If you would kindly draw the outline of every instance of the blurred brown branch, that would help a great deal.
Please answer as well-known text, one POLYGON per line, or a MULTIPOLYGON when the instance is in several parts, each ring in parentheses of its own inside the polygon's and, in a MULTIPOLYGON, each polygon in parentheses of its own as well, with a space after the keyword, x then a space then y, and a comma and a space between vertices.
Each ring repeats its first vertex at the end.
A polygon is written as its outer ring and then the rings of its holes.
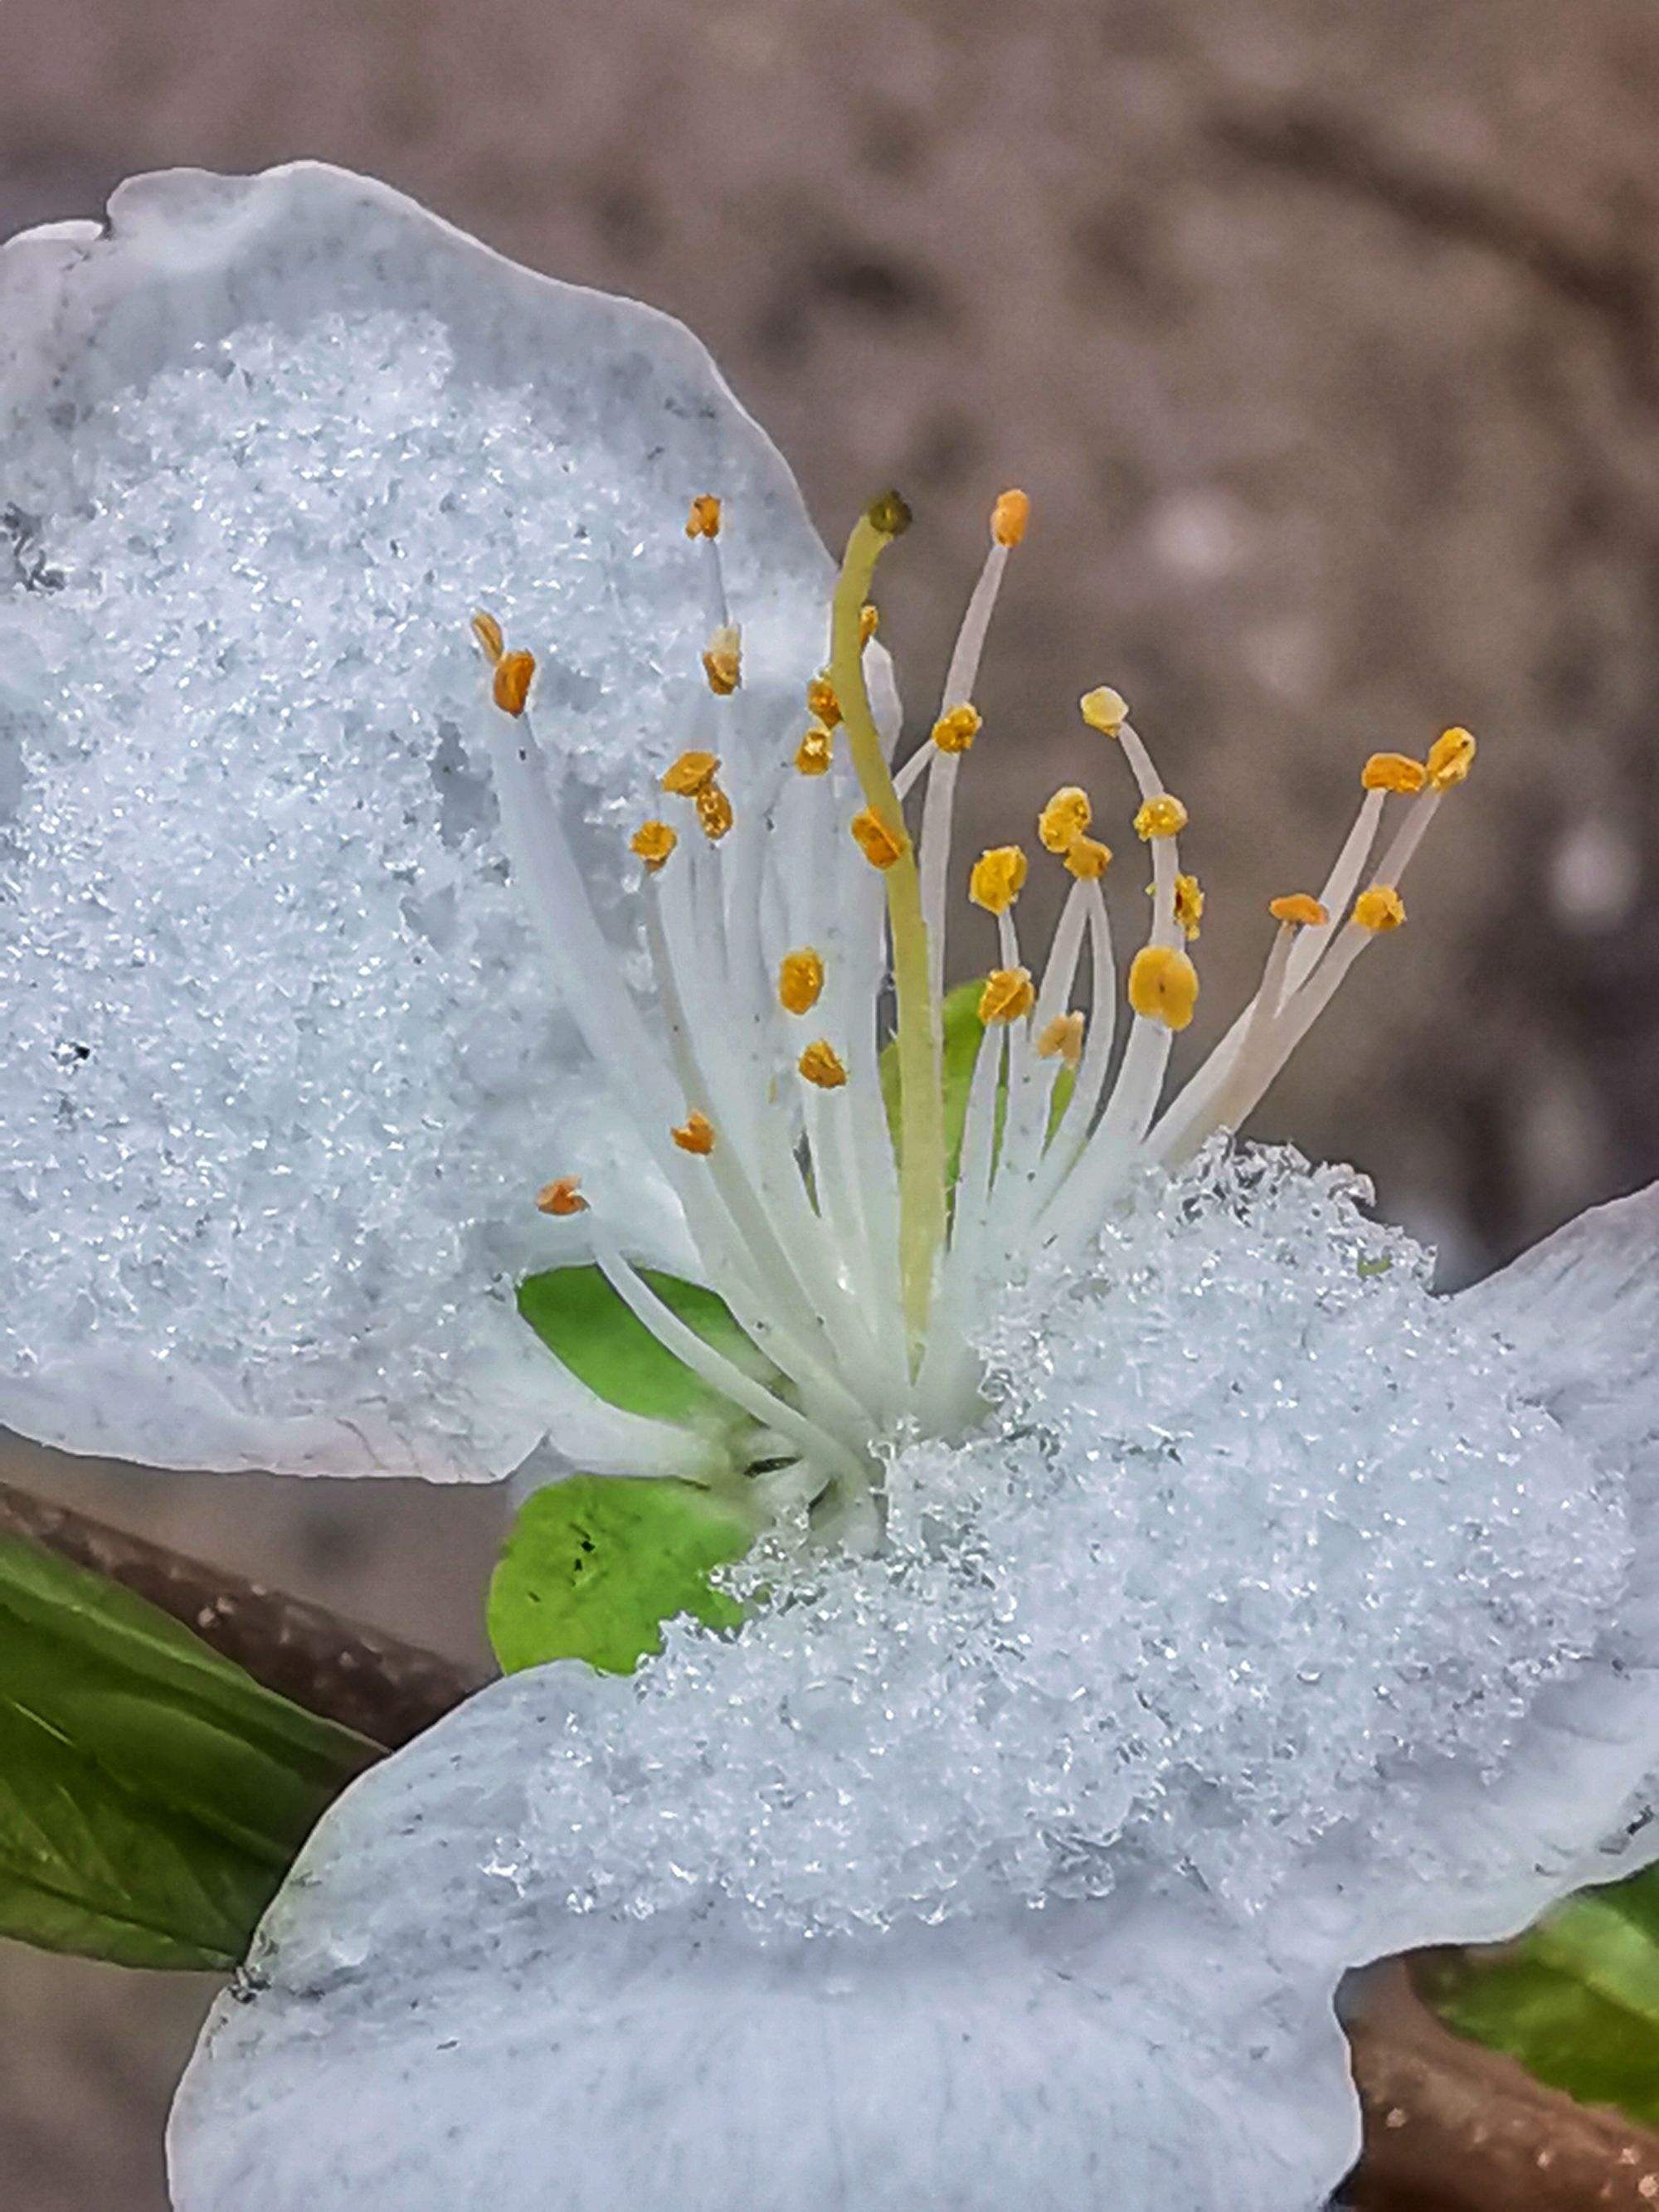
MULTIPOLYGON (((1510 2060, 1452 2035, 1415 1996, 1405 1963, 1395 1961, 1367 1977, 1349 2033, 1364 2121, 1364 2153, 1351 2186, 1355 2212, 1644 2212, 1659 2205, 1659 2138, 1611 2112, 1587 2109, 1537 2082, 1510 2060)), ((479 1686, 477 1679, 436 1655, 0 1484, 0 1531, 22 1536, 135 1590, 272 1688, 391 1748, 408 1741, 479 1686)))

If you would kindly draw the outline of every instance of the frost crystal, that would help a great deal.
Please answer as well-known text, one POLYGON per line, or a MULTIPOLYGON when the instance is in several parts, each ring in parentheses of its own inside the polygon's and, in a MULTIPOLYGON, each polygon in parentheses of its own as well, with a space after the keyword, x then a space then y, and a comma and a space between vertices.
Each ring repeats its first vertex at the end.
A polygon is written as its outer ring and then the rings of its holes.
POLYGON ((1243 1911, 1266 1905, 1315 1842, 1351 1827, 1382 1857, 1409 1843, 1410 1793, 1390 1791, 1413 1762, 1500 1763, 1537 1691, 1587 1652, 1627 1565, 1621 1508, 1552 1419, 1522 1402, 1514 1363, 1429 1295, 1424 1255, 1362 1216, 1354 1182, 1279 1155, 1253 1155, 1146 1188, 1097 1242, 1085 1272, 1012 1294, 988 1346, 994 1418, 965 1447, 915 1442, 893 1455, 889 1553, 873 1560, 758 1559, 743 1574, 754 1618, 731 1643, 682 1623, 662 1659, 625 1684, 550 1683, 554 1748, 532 1789, 533 1853, 520 1885, 641 1917, 697 1898, 736 1901, 761 1934, 993 1912, 1012 1895, 1034 1905, 1192 1873, 1243 1911))
POLYGON ((9 1267, 0 1347, 15 1372, 76 1345, 88 1358, 156 1346, 256 1412, 336 1411, 372 1397, 419 1406, 434 1440, 445 1432, 452 1375, 520 1328, 505 1294, 542 1250, 526 1196, 545 1175, 554 1131, 602 1164, 613 1139, 572 1115, 591 1091, 500 858, 467 619, 484 599, 548 641, 541 683, 560 710, 572 830, 613 829, 644 785, 696 683, 697 602, 684 591, 678 474, 644 459, 618 471, 617 408, 636 410, 639 385, 570 363, 556 454, 545 450, 532 396, 456 375, 446 330, 430 317, 324 313, 301 333, 247 326, 103 405, 76 433, 61 507, 14 527, 26 556, 0 611, 0 910, 14 909, 0 942, 0 1145, 9 1267))

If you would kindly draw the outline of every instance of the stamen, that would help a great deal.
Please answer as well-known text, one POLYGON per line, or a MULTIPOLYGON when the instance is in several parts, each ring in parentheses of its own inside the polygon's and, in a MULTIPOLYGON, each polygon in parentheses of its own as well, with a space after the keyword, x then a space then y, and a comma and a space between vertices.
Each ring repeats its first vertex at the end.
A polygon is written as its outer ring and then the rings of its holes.
POLYGON ((1085 881, 1096 880, 1103 875, 1113 857, 1111 849, 1102 842, 1084 835, 1073 840, 1064 854, 1064 865, 1075 878, 1085 881))
POLYGON ((1035 1002, 1036 994, 1031 975, 1024 967, 995 969, 988 977, 978 1005, 978 1016, 981 1024, 1010 1023, 1030 1012, 1035 1002))
POLYGON ((538 1210, 547 1215, 558 1218, 568 1218, 586 1211, 589 1203, 580 1193, 578 1177, 566 1175, 550 1182, 538 1192, 535 1201, 538 1210))
POLYGON ((1127 997, 1135 1012, 1145 1018, 1156 1020, 1172 1031, 1184 1030, 1192 1019, 1199 989, 1198 975, 1188 956, 1166 945, 1149 945, 1139 951, 1132 964, 1127 984, 1127 997))
POLYGON ((1080 1011, 1073 1011, 1057 1016, 1048 1024, 1036 1041, 1036 1050, 1038 1057, 1045 1060, 1059 1058, 1066 1067, 1075 1070, 1081 1061, 1086 1018, 1080 1011))
POLYGON ((823 958, 814 948, 807 947, 788 952, 781 962, 778 982, 778 999, 785 1012, 801 1017, 816 1005, 823 988, 824 972, 823 958))
POLYGON ((670 1133, 674 1145, 682 1152, 698 1157, 707 1157, 714 1152, 716 1136, 713 1124, 702 1112, 693 1109, 684 1124, 672 1127, 670 1133))
MULTIPOLYGON (((994 506, 991 519, 991 542, 955 641, 942 689, 939 725, 933 750, 924 753, 927 777, 920 844, 922 910, 929 942, 928 984, 935 1000, 943 996, 946 911, 956 788, 963 745, 943 743, 939 735, 974 692, 985 641, 1011 551, 1023 534, 1030 507, 1022 494, 1006 505, 1006 494, 994 506), (1014 536, 1006 535, 1004 526, 1017 520, 1020 526, 1014 536)), ((966 744, 980 725, 976 714, 966 744)))
POLYGON ((1188 942, 1196 940, 1200 935, 1201 921, 1205 904, 1205 896, 1196 876, 1189 873, 1176 873, 1174 889, 1174 907, 1175 917, 1188 942))
POLYGON ((710 690, 719 696, 729 696, 738 688, 741 679, 741 655, 740 634, 736 626, 727 623, 716 629, 702 657, 704 672, 710 690))
POLYGON ((1269 902, 1268 910, 1273 918, 1284 923, 1301 928, 1327 927, 1330 918, 1328 909, 1321 902, 1307 894, 1297 893, 1282 896, 1269 902))
POLYGON ((1399 753, 1382 752, 1370 756, 1361 772, 1362 788, 1410 797, 1421 792, 1429 777, 1425 766, 1411 757, 1399 753))
POLYGON ((721 502, 717 497, 704 494, 691 500, 685 531, 687 538, 714 539, 719 536, 721 520, 721 502))
POLYGON ((820 1039, 807 1046, 800 1055, 797 1064, 799 1072, 806 1080, 820 1089, 828 1091, 842 1088, 848 1081, 848 1071, 841 1058, 828 1041, 820 1039))
POLYGON ((934 723, 931 734, 932 742, 940 753, 959 755, 970 750, 976 736, 982 726, 982 718, 973 704, 963 702, 947 708, 934 723))
POLYGON ((814 777, 826 775, 832 765, 832 742, 828 728, 808 729, 801 739, 794 758, 794 768, 803 776, 814 777))
POLYGON ((1039 814, 1037 826, 1040 842, 1049 853, 1063 856, 1089 828, 1092 818, 1092 805, 1085 792, 1079 787, 1066 787, 1056 791, 1039 814))
POLYGON ((720 757, 706 750, 692 750, 682 753, 660 777, 660 787, 670 794, 693 798, 712 781, 720 765, 720 757))
POLYGON ((999 544, 1010 547, 1019 544, 1024 538, 1029 525, 1030 505, 1029 496, 1020 489, 1010 489, 1000 494, 994 506, 991 526, 993 537, 999 544))
POLYGON ((810 682, 807 688, 806 700, 809 711, 828 730, 832 731, 841 721, 841 709, 833 688, 826 675, 820 674, 810 682))
POLYGON ((494 616, 484 611, 479 611, 471 617, 471 627, 474 635, 491 665, 498 665, 504 650, 504 636, 500 624, 494 616))
POLYGON ((1082 696, 1079 706, 1084 720, 1089 726, 1103 734, 1115 737, 1119 734, 1128 716, 1128 705, 1121 695, 1110 686, 1103 685, 1095 688, 1082 696))
POLYGON ((1376 884, 1363 892, 1355 902, 1352 919, 1360 928, 1376 934, 1390 932, 1403 925, 1406 919, 1405 907, 1396 889, 1388 884, 1376 884))
POLYGON ((1178 798, 1164 792, 1146 799, 1137 812, 1133 822, 1136 834, 1145 842, 1176 836, 1187 826, 1188 818, 1186 808, 1178 798))
POLYGON ((850 826, 852 834, 872 866, 885 872, 892 867, 910 851, 908 836, 873 809, 867 806, 854 817, 850 826))
POLYGON ((1468 777, 1476 752, 1476 739, 1466 727, 1455 726, 1447 729, 1431 748, 1426 761, 1427 781, 1431 789, 1439 793, 1462 783, 1468 777))
POLYGON ((1001 916, 1014 904, 1027 878, 1028 863, 1024 852, 1016 845, 984 850, 969 874, 969 896, 972 902, 994 915, 1001 916))
MULTIPOLYGON (((878 611, 873 605, 866 603, 860 609, 859 617, 859 643, 861 647, 867 645, 877 635, 879 626, 878 611)), ((908 509, 907 521, 902 527, 908 526, 908 509)), ((892 535, 900 533, 896 532, 886 534, 892 535)))
POLYGON ((653 818, 641 824, 630 839, 630 849, 643 863, 649 872, 654 874, 661 870, 678 843, 678 834, 667 823, 653 818))
POLYGON ((537 665, 533 654, 525 650, 502 653, 495 665, 493 695, 496 706, 514 719, 523 714, 537 665))
POLYGON ((721 787, 711 781, 702 787, 696 794, 695 804, 700 824, 711 844, 723 838, 732 827, 734 814, 731 800, 721 787))

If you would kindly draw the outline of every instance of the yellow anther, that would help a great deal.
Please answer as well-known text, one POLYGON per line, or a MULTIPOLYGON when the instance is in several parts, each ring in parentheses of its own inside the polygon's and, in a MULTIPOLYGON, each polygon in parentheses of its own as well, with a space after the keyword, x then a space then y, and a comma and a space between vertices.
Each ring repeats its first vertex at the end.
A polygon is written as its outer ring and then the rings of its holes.
POLYGON ((700 825, 711 842, 718 842, 731 830, 735 817, 730 798, 718 784, 709 781, 696 793, 695 804, 700 825))
POLYGON ((1328 911, 1322 903, 1310 895, 1297 893, 1277 897, 1270 902, 1268 909, 1273 917, 1281 922, 1301 927, 1325 927, 1329 921, 1328 911))
POLYGON ((567 1175, 544 1185, 538 1194, 535 1203, 539 1212, 557 1218, 567 1218, 587 1211, 588 1202, 580 1193, 578 1177, 567 1175))
POLYGON ((1176 879, 1173 901, 1175 918, 1188 942, 1199 938, 1205 902, 1205 896, 1198 878, 1193 874, 1179 873, 1176 879))
POLYGON ((1466 727, 1455 726, 1447 729, 1430 749, 1426 763, 1427 782, 1433 792, 1441 793, 1463 782, 1471 770, 1476 750, 1476 739, 1466 727))
POLYGON ((1035 989, 1030 972, 1023 967, 993 971, 987 978, 978 1005, 978 1017, 982 1024, 1012 1021, 1030 1013, 1035 1002, 1035 989))
POLYGON ((806 700, 809 711, 829 730, 833 730, 842 720, 841 708, 833 687, 826 675, 821 674, 811 679, 807 687, 806 700))
POLYGON ((1085 1033, 1085 1017, 1081 1012, 1073 1011, 1057 1016, 1048 1023, 1037 1040, 1036 1050, 1039 1057, 1043 1059, 1060 1058, 1067 1067, 1075 1069, 1080 1062, 1085 1033))
POLYGON ((630 839, 630 849, 652 874, 659 873, 678 843, 678 833, 666 823, 653 818, 643 823, 630 839))
POLYGON ((796 1064, 802 1077, 820 1089, 831 1090, 843 1086, 848 1082, 848 1072, 839 1055, 828 1041, 820 1039, 807 1046, 796 1064))
POLYGON ((873 809, 866 807, 852 818, 851 832, 868 860, 878 869, 884 870, 893 866, 908 848, 909 842, 908 836, 893 830, 873 809))
POLYGON ((710 689, 716 696, 728 696, 738 689, 741 679, 740 634, 735 626, 723 625, 714 632, 708 648, 702 654, 702 666, 710 689))
POLYGON ((982 718, 971 704, 964 702, 950 708, 934 724, 932 732, 932 741, 939 750, 951 754, 962 754, 969 750, 982 725, 982 718))
POLYGON ((471 617, 471 629, 479 646, 492 665, 498 664, 504 650, 504 638, 501 625, 494 617, 486 611, 479 611, 471 617))
POLYGON ((995 542, 1005 546, 1016 546, 1023 541, 1029 524, 1030 503, 1028 495, 1017 488, 1002 492, 994 503, 991 520, 991 532, 995 542))
POLYGON ((1133 825, 1138 836, 1144 841, 1175 836, 1187 826, 1188 817, 1186 808, 1178 798, 1166 793, 1158 794, 1145 801, 1136 814, 1133 825))
POLYGON ((824 965, 820 955, 814 948, 805 947, 787 953, 781 962, 778 983, 778 998, 784 1010, 795 1016, 802 1016, 817 1002, 824 981, 824 965))
POLYGON ((720 757, 705 750, 691 750, 682 753, 660 777, 660 787, 672 796, 694 797, 713 781, 720 765, 720 757))
POLYGON ((676 1146, 687 1153, 701 1157, 707 1157, 714 1148, 715 1133, 713 1124, 700 1110, 693 1110, 684 1123, 671 1129, 671 1137, 676 1146))
POLYGON ((876 635, 879 626, 878 611, 873 604, 866 603, 860 609, 859 626, 860 646, 866 646, 876 635))
POLYGON ((1173 1031, 1183 1030, 1192 1019, 1199 989, 1198 975, 1186 952, 1162 945, 1148 945, 1138 952, 1128 974, 1127 995, 1134 1012, 1146 1018, 1157 1020, 1173 1031))
POLYGON ((1113 858, 1111 848, 1100 841, 1087 836, 1083 836, 1074 839, 1064 854, 1064 865, 1073 875, 1081 880, 1094 880, 1102 876, 1113 858))
POLYGON ((687 538, 714 539, 719 534, 721 520, 721 503, 718 497, 704 494, 692 499, 685 527, 687 538))
POLYGON ((871 502, 865 511, 865 518, 875 530, 886 538, 896 538, 908 529, 913 519, 911 511, 901 495, 896 489, 890 489, 871 502))
POLYGON ((969 883, 969 896, 972 902, 994 915, 1000 915, 1010 910, 1025 883, 1028 872, 1028 859, 1021 848, 1012 845, 984 850, 972 868, 969 883))
POLYGON ((1066 787, 1056 791, 1042 811, 1037 822, 1039 839, 1048 852, 1061 855, 1087 830, 1092 817, 1091 805, 1086 793, 1079 787, 1066 787))
POLYGON ((1421 763, 1400 753, 1382 752, 1372 755, 1364 764, 1361 777, 1362 787, 1368 791, 1380 790, 1402 795, 1414 795, 1423 790, 1429 774, 1421 763))
POLYGON ((534 655, 523 650, 503 653, 495 663, 492 692, 496 706, 513 717, 522 715, 536 665, 534 655))
POLYGON ((1109 686, 1099 686, 1085 694, 1079 702, 1083 719, 1089 726, 1104 734, 1116 736, 1127 717, 1129 710, 1127 702, 1120 693, 1109 686))
POLYGON ((808 729, 802 738, 794 758, 795 769, 804 776, 818 776, 826 774, 831 767, 832 744, 830 731, 821 728, 808 729))
POLYGON ((1397 890, 1391 886, 1379 884, 1371 887, 1360 894, 1354 904, 1352 918, 1355 924, 1373 933, 1382 933, 1399 928, 1406 921, 1406 910, 1397 890))

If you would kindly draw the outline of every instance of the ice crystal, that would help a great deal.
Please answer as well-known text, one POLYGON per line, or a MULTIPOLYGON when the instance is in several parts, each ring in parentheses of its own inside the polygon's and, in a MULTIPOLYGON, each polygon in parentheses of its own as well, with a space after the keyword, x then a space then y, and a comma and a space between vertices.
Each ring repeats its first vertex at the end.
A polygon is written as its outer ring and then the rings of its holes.
POLYGON ((1548 1416, 1525 1404, 1510 1358, 1430 1297, 1425 1255, 1366 1219, 1352 1181, 1276 1154, 1218 1160, 1176 1183, 1149 1180, 1075 1273, 1012 1292, 988 1343, 992 1411, 968 1443, 900 1443, 891 1456, 890 1547, 881 1558, 797 1560, 773 1548, 741 1576, 753 1614, 734 1641, 680 1624, 663 1659, 626 1684, 549 1680, 551 1751, 532 1791, 536 1843, 520 1881, 577 1905, 642 1915, 701 1896, 738 1902, 757 1930, 849 1928, 1104 1894, 1122 1881, 1194 1874, 1243 1911, 1266 1903, 1317 1839, 1353 1824, 1381 1855, 1406 1844, 1411 1801, 1390 1787, 1413 1761, 1499 1762, 1538 1690, 1588 1651, 1627 1563, 1621 1506, 1548 1416))
MULTIPOLYGON (((430 317, 324 313, 301 332, 246 326, 104 405, 76 431, 63 504, 46 517, 12 519, 20 556, 1 640, 0 757, 13 752, 14 804, 0 818, 0 902, 16 913, 0 941, 0 1142, 10 1262, 0 1346, 19 1370, 72 1343, 91 1356, 160 1345, 257 1409, 333 1411, 359 1401, 365 1364, 388 1400, 420 1399, 441 1433, 451 1369, 516 1322, 501 1295, 538 1250, 526 1195, 545 1174, 550 1132, 584 1095, 575 1037, 554 1006, 498 848, 467 618, 485 599, 545 641, 541 684, 561 713, 572 829, 613 825, 644 785, 696 681, 696 605, 684 591, 680 482, 659 481, 648 456, 618 471, 617 410, 636 409, 638 382, 570 362, 557 454, 544 450, 528 395, 456 375, 446 331, 430 317)), ((609 1141, 597 1124, 580 1138, 585 1159, 609 1141)))

